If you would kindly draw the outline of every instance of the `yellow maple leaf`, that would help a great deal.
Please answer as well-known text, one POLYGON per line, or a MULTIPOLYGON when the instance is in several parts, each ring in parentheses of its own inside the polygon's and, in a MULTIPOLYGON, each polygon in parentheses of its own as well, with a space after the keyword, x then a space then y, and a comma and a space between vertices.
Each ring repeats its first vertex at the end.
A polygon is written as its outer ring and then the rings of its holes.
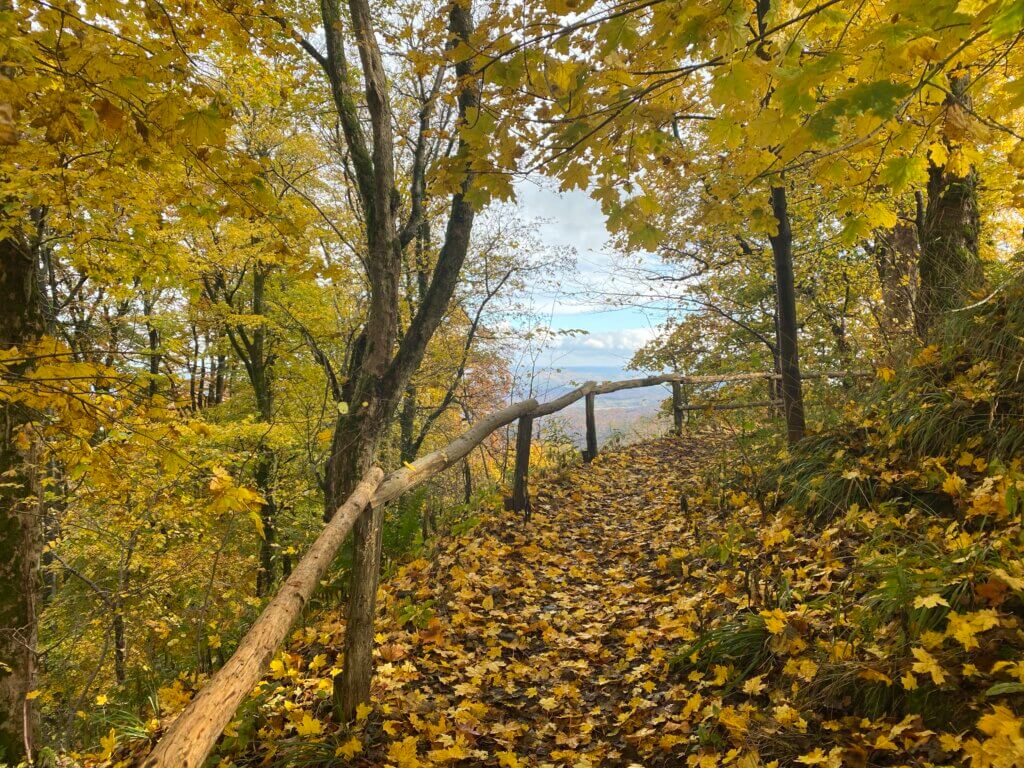
POLYGON ((941 685, 945 680, 945 673, 941 666, 935 658, 923 648, 917 647, 911 649, 911 653, 917 660, 911 667, 914 672, 930 674, 933 681, 936 685, 941 685))
POLYGON ((304 714, 302 720, 296 724, 296 733, 300 736, 313 736, 320 735, 323 731, 323 724, 317 719, 308 714, 304 714))
POLYGON ((399 768, 417 768, 420 764, 417 753, 417 738, 414 736, 409 736, 399 742, 394 742, 389 745, 388 752, 388 758, 392 762, 399 768))
POLYGON ((956 473, 952 473, 946 477, 942 484, 942 490, 952 496, 960 496, 966 488, 966 481, 956 473))
POLYGON ((828 763, 828 757, 821 748, 815 748, 814 750, 797 758, 796 761, 807 765, 819 765, 828 763))
POLYGON ((759 675, 749 679, 744 682, 743 689, 744 692, 750 695, 756 695, 762 692, 767 687, 763 680, 763 675, 759 675))
POLYGON ((937 593, 934 593, 929 595, 916 597, 913 603, 913 608, 934 608, 938 606, 949 606, 949 604, 942 596, 937 593))
POLYGON ((109 732, 106 736, 100 738, 100 744, 102 751, 100 760, 107 760, 112 756, 117 744, 117 737, 115 729, 111 728, 109 732))
POLYGON ((342 757, 346 759, 349 759, 362 750, 362 743, 357 737, 353 736, 347 741, 335 749, 335 757, 342 757))
POLYGON ((963 645, 965 649, 977 648, 979 644, 975 637, 979 633, 997 626, 999 622, 997 611, 991 609, 986 609, 967 614, 960 614, 953 612, 949 613, 946 635, 955 639, 963 645))
POLYGON ((761 615, 765 620, 765 625, 769 632, 776 635, 780 634, 786 629, 786 616, 781 610, 776 609, 772 611, 762 611, 761 615))

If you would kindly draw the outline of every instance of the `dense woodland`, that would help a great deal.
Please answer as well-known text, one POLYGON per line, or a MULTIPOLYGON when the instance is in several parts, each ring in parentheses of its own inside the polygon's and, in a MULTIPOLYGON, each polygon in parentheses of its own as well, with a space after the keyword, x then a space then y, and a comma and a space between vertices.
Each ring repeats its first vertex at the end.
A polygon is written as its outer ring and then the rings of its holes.
MULTIPOLYGON (((788 766, 1024 766, 1024 84, 1024 0, 319 0, 0 0, 0 765, 83 766, 788 766), (614 450, 588 443, 584 458, 553 429, 534 435, 533 419, 558 415, 530 398, 540 352, 554 335, 530 297, 558 291, 573 255, 542 241, 514 198, 527 181, 599 200, 627 287, 599 297, 611 307, 667 302, 672 312, 631 365, 674 384, 675 435, 614 450), (634 268, 636 254, 655 254, 658 270, 634 268)), ((578 391, 590 412, 599 384, 578 391)))

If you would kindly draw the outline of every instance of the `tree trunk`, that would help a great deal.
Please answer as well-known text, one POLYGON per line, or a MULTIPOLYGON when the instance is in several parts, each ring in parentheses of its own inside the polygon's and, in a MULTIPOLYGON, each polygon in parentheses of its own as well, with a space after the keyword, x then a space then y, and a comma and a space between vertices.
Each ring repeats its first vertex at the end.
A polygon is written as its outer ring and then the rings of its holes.
MULTIPOLYGON (((916 320, 918 335, 923 339, 928 338, 941 315, 968 302, 974 293, 984 287, 985 279, 979 255, 980 217, 977 195, 978 176, 973 166, 964 177, 930 163, 927 190, 927 204, 922 218, 921 249, 918 271, 920 284, 916 320)), ((969 77, 950 77, 951 92, 946 101, 947 123, 957 122, 950 114, 963 115, 965 106, 970 107, 970 100, 966 93, 969 77)))
MULTIPOLYGON (((34 451, 23 451, 18 441, 19 431, 30 421, 31 415, 20 404, 0 403, 0 475, 3 479, 0 489, 0 658, 5 664, 0 669, 0 753, 4 760, 14 763, 31 755, 36 719, 26 693, 34 688, 34 659, 37 629, 35 610, 41 542, 40 519, 34 496, 34 451)), ((32 250, 17 231, 0 240, 0 349, 17 347, 24 352, 43 335, 44 325, 37 261, 32 250)), ((16 366, 16 371, 24 371, 31 365, 29 360, 16 366)))
POLYGON ((274 582, 275 576, 276 546, 276 529, 277 509, 274 497, 273 479, 276 457, 272 449, 265 446, 260 448, 254 473, 254 483, 266 502, 261 506, 260 515, 263 529, 260 545, 259 565, 256 582, 256 594, 261 597, 269 592, 274 582))
POLYGON ((155 294, 153 298, 145 297, 143 304, 143 311, 146 318, 146 323, 148 342, 148 369, 149 373, 148 390, 148 397, 152 398, 158 393, 158 379, 161 356, 159 352, 160 337, 158 329, 151 323, 155 304, 155 294))
MULTIPOLYGON (((358 705, 368 700, 373 671, 372 658, 376 596, 379 580, 384 504, 367 507, 358 517, 353 527, 354 551, 345 637, 343 673, 334 678, 333 698, 336 714, 343 723, 354 719, 358 705)), ((331 456, 328 466, 328 499, 345 499, 354 488, 359 477, 371 468, 376 456, 379 440, 387 425, 387 414, 391 411, 377 403, 347 416, 341 416, 334 432, 331 456)))
POLYGON ((889 340, 903 335, 912 327, 917 291, 917 269, 920 253, 917 230, 911 225, 901 223, 890 229, 880 230, 876 233, 873 255, 882 299, 882 315, 880 319, 881 330, 889 340))
POLYGON ((798 347, 798 331, 792 251, 792 235, 785 187, 776 186, 771 189, 771 203, 778 227, 778 233, 770 238, 774 257, 781 377, 781 390, 789 444, 795 443, 803 437, 805 425, 798 347))
POLYGON ((531 514, 531 504, 529 496, 528 480, 533 426, 533 416, 525 415, 519 419, 516 442, 515 463, 512 494, 512 507, 514 511, 522 513, 525 520, 529 521, 531 514))
MULTIPOLYGON (((406 385, 424 357, 427 345, 444 317, 464 264, 475 213, 467 198, 476 174, 468 162, 460 188, 452 197, 444 239, 428 287, 397 349, 402 251, 422 222, 414 218, 398 231, 394 163, 394 132, 387 75, 368 0, 349 0, 349 24, 343 23, 338 0, 324 0, 320 3, 327 55, 320 60, 331 83, 331 93, 350 155, 365 216, 366 250, 365 266, 370 292, 366 324, 353 352, 349 379, 342 393, 349 412, 338 415, 325 475, 327 509, 334 509, 372 465, 381 440, 406 385), (366 108, 369 118, 369 142, 353 95, 342 33, 351 27, 361 63, 366 108)), ((368 700, 372 670, 373 629, 383 513, 379 504, 361 514, 354 529, 355 545, 343 672, 335 678, 334 696, 336 712, 344 721, 352 718, 358 704, 368 700)), ((459 83, 457 120, 461 123, 479 106, 479 87, 471 58, 454 64, 459 83)), ((472 31, 471 4, 452 3, 448 10, 452 36, 466 44, 472 31)), ((458 157, 470 154, 464 138, 459 140, 458 157)), ((414 204, 418 197, 418 186, 414 185, 414 204)))

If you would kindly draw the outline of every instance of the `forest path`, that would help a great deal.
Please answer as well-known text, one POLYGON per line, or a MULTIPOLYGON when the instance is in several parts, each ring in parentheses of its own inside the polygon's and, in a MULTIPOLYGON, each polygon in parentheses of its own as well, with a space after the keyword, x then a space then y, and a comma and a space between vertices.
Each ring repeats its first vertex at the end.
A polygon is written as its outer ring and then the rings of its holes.
POLYGON ((421 559, 406 566, 384 584, 373 695, 375 708, 360 737, 365 747, 352 762, 405 768, 439 764, 525 766, 670 765, 680 754, 673 746, 688 742, 685 707, 692 690, 669 671, 669 658, 694 635, 696 591, 684 588, 680 547, 698 537, 692 518, 682 512, 678 501, 689 476, 706 468, 715 443, 705 435, 648 441, 603 454, 594 461, 537 483, 532 521, 525 525, 511 513, 499 514, 450 543, 431 563, 421 559))

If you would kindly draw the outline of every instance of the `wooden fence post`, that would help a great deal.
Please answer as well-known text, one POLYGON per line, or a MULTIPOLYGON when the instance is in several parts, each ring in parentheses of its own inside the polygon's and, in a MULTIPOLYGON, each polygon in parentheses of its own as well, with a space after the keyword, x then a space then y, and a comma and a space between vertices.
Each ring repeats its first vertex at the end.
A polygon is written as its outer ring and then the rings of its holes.
POLYGON ((672 404, 674 431, 675 435, 680 435, 682 432, 684 417, 683 407, 684 403, 681 382, 672 381, 672 404))
POLYGON ((517 430, 512 506, 514 511, 523 513, 525 519, 529 521, 531 508, 527 481, 528 477, 533 426, 533 416, 528 414, 520 417, 517 430))
POLYGON ((585 399, 586 429, 586 447, 583 453, 583 458, 585 462, 589 462, 596 458, 598 451, 598 445, 596 429, 595 404, 596 395, 592 392, 586 394, 585 399))

